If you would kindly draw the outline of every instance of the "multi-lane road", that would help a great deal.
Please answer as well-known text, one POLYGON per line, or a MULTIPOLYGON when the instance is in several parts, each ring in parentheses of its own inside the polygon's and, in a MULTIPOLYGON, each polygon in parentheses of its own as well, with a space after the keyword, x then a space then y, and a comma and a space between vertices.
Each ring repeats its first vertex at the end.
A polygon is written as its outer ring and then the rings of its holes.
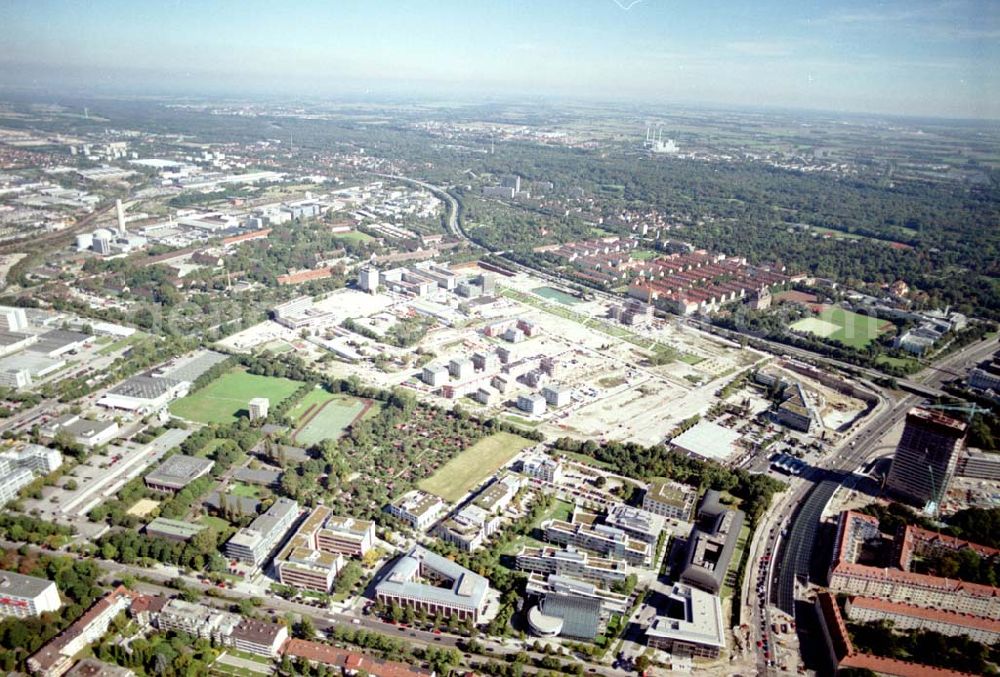
MULTIPOLYGON (((779 650, 772 633, 772 602, 784 613, 795 616, 796 583, 807 581, 820 515, 842 478, 874 456, 883 455, 886 450, 878 444, 902 419, 909 408, 919 403, 922 399, 913 393, 901 393, 873 413, 870 418, 826 457, 815 465, 805 477, 790 479, 790 490, 778 499, 762 520, 753 538, 744 591, 750 612, 751 641, 766 642, 770 655, 767 659, 760 650, 758 667, 762 675, 781 667, 779 650)), ((911 381, 937 389, 952 373, 959 373, 988 357, 998 348, 997 340, 992 339, 967 346, 919 373, 911 381)))

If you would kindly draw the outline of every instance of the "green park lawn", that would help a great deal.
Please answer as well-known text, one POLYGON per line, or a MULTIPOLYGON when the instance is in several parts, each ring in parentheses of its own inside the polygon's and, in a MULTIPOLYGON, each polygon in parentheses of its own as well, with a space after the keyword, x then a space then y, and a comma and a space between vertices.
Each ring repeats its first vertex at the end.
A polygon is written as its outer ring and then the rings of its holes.
POLYGON ((455 502, 493 473, 523 449, 536 443, 530 440, 511 433, 501 432, 481 440, 450 460, 433 475, 419 482, 420 488, 449 502, 455 502))
POLYGON ((891 327, 891 323, 876 317, 858 314, 837 306, 827 306, 816 316, 803 319, 792 325, 791 329, 811 333, 819 337, 839 341, 845 345, 859 349, 863 349, 880 334, 891 327))
POLYGON ((256 397, 268 397, 271 409, 290 396, 301 386, 300 382, 284 378, 262 376, 250 374, 241 369, 235 369, 226 373, 199 390, 171 404, 170 413, 185 419, 202 423, 228 423, 236 420, 247 411, 249 400, 256 397))

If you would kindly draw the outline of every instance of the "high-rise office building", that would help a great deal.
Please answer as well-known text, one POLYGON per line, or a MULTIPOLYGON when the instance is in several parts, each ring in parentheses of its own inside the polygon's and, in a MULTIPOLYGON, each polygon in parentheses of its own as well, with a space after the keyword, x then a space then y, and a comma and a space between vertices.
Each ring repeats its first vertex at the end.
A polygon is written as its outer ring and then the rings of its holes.
POLYGON ((905 426, 899 443, 895 452, 886 483, 887 490, 915 504, 923 506, 932 503, 938 504, 945 494, 954 474, 967 427, 965 423, 940 413, 920 408, 913 408, 907 414, 905 426))

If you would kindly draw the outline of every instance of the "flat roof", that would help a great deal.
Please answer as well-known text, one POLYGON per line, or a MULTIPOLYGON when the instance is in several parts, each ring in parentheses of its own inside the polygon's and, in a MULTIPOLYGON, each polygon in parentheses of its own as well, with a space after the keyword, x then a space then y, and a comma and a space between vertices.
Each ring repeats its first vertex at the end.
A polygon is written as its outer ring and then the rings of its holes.
POLYGON ((735 452, 735 444, 742 437, 738 432, 708 421, 701 421, 694 426, 671 440, 672 444, 690 453, 711 459, 720 461, 728 459, 735 452))
POLYGON ((172 378, 162 377, 155 377, 147 375, 138 375, 128 379, 109 391, 109 394, 118 396, 149 400, 156 399, 181 383, 181 381, 172 378))
POLYGON ((181 358, 168 368, 164 370, 166 376, 172 379, 192 382, 214 366, 228 359, 227 355, 210 350, 202 350, 186 358, 181 358))
POLYGON ((36 597, 50 586, 56 584, 52 581, 47 579, 25 575, 18 573, 4 570, 0 572, 0 596, 7 594, 30 598, 36 597))
POLYGON ((671 601, 680 603, 676 607, 683 609, 683 618, 677 618, 665 616, 657 616, 646 632, 647 636, 693 643, 721 648, 725 648, 725 626, 723 620, 720 598, 691 586, 675 582, 668 596, 671 601))
POLYGON ((63 359, 49 357, 40 353, 29 351, 28 351, 0 358, 0 371, 7 371, 26 370, 34 376, 52 369, 65 363, 63 359))
POLYGON ((169 519, 161 517, 157 517, 147 524, 145 528, 147 532, 153 531, 157 533, 180 538, 187 539, 192 537, 205 529, 204 525, 178 520, 169 519))
POLYGON ((0 346, 10 346, 15 345, 23 341, 32 339, 34 335, 18 332, 0 331, 0 346))
POLYGON ((429 512, 437 506, 443 504, 443 500, 436 496, 420 490, 411 490, 395 501, 393 505, 398 508, 419 517, 429 512))
POLYGON ((82 343, 91 338, 91 335, 85 333, 60 329, 54 329, 40 335, 38 341, 32 346, 32 350, 36 352, 48 353, 54 351, 63 349, 77 344, 82 343))
POLYGON ((663 479, 661 480, 654 480, 650 482, 647 495, 654 500, 661 503, 683 507, 689 502, 694 493, 694 489, 670 480, 663 479))
POLYGON ((208 473, 215 463, 211 460, 181 454, 177 454, 168 458, 157 468, 145 476, 146 482, 180 489, 196 479, 208 473))

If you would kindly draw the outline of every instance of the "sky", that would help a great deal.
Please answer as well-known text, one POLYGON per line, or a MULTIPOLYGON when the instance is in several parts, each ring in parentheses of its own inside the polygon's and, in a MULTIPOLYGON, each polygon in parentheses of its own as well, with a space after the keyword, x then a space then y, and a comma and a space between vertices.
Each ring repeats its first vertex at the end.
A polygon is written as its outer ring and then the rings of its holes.
POLYGON ((523 97, 552 102, 568 99, 794 108, 943 117, 1000 118, 1000 0, 877 1, 799 0, 344 0, 168 0, 88 1, 8 0, 0 4, 0 87, 100 93, 308 96, 322 98, 361 93, 475 100, 523 97))

